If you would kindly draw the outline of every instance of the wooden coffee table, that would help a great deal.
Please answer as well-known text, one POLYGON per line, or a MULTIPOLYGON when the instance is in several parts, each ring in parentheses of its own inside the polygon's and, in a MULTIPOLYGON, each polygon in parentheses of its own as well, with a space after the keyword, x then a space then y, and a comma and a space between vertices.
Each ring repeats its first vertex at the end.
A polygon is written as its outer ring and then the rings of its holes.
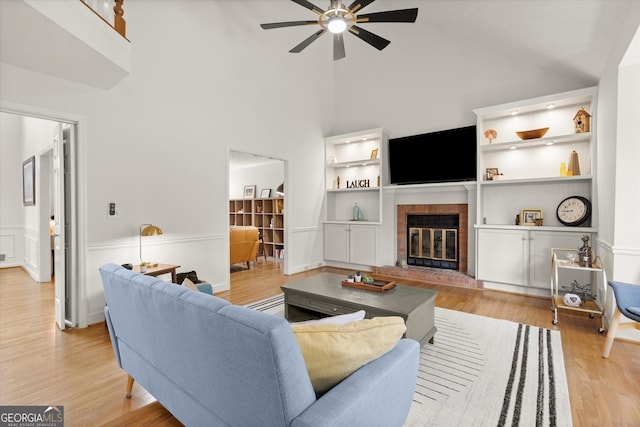
POLYGON ((407 328, 405 337, 419 341, 421 346, 428 342, 433 343, 433 339, 437 330, 434 323, 435 299, 438 291, 401 285, 384 292, 377 292, 341 286, 344 275, 332 273, 322 273, 317 275, 288 284, 281 287, 284 293, 285 318, 292 322, 350 313, 361 310, 365 310, 367 318, 386 316, 401 316, 405 321, 407 328))

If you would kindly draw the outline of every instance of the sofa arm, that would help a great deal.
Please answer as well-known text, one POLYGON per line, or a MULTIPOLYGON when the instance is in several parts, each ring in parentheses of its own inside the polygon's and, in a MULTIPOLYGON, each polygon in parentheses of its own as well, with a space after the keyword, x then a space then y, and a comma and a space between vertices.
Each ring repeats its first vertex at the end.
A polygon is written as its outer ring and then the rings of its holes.
POLYGON ((199 291, 210 295, 213 295, 212 285, 209 283, 203 282, 201 283, 195 284, 199 291))
POLYGON ((349 427, 360 425, 376 425, 392 427, 402 426, 408 415, 413 398, 417 379, 420 349, 416 341, 402 338, 394 348, 379 358, 360 368, 325 394, 291 422, 292 427, 342 426, 349 427))

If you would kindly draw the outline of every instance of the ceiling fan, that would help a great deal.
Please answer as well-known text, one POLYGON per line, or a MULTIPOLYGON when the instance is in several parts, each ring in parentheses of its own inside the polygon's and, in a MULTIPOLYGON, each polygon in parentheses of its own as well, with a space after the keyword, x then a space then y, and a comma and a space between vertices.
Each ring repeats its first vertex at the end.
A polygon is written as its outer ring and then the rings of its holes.
POLYGON ((356 25, 356 24, 372 22, 403 22, 412 23, 416 21, 418 8, 387 11, 367 14, 355 14, 376 0, 356 0, 347 7, 339 0, 330 0, 330 5, 326 11, 316 6, 307 0, 291 0, 294 2, 310 10, 319 15, 317 20, 282 22, 261 24, 262 29, 270 29, 297 26, 312 25, 318 25, 322 28, 316 32, 288 52, 299 53, 317 39, 328 31, 333 33, 333 60, 338 60, 346 57, 343 34, 347 31, 379 50, 383 49, 391 42, 356 25))

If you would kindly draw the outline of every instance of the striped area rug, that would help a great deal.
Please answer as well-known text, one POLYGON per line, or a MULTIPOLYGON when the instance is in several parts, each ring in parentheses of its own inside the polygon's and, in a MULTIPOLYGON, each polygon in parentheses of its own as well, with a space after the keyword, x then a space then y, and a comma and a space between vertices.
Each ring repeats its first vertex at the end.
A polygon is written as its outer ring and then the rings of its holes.
MULTIPOLYGON (((572 426, 571 412, 560 336, 560 332, 436 307, 435 321, 438 331, 435 336, 434 344, 427 344, 421 350, 419 373, 411 409, 405 427, 435 426, 572 426)), ((281 316, 284 312, 283 294, 250 305, 247 307, 281 316)))

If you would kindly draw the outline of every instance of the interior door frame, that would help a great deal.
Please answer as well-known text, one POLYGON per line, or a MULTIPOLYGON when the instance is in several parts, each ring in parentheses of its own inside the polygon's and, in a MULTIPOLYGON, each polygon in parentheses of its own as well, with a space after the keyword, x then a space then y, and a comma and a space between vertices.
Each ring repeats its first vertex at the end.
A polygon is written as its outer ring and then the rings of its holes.
MULTIPOLYGON (((230 197, 229 191, 230 169, 230 162, 231 152, 235 152, 251 154, 260 157, 281 161, 283 169, 283 184, 285 189, 287 188, 288 172, 288 160, 260 153, 256 153, 255 150, 249 150, 237 148, 233 148, 228 145, 226 147, 226 179, 225 186, 226 198, 225 209, 228 209, 230 197)), ((289 227, 288 212, 291 210, 287 208, 284 211, 284 236, 285 242, 290 242, 290 237, 288 233, 289 227)), ((283 261, 283 267, 282 271, 285 276, 290 274, 288 269, 289 263, 290 250, 285 250, 285 255, 283 261)), ((230 270, 227 270, 227 281, 230 290, 231 284, 231 275, 230 270)), ((228 211, 224 216, 226 219, 226 224, 227 230, 230 228, 228 211)), ((229 232, 226 233, 227 249, 229 246, 229 232)), ((229 255, 227 252, 227 263, 229 260, 229 255)), ((285 197, 285 208, 287 203, 285 197)))
POLYGON ((66 277, 71 281, 69 288, 76 299, 73 304, 75 312, 75 326, 81 328, 88 326, 88 311, 86 291, 81 284, 86 282, 86 255, 87 251, 86 228, 86 154, 79 142, 85 140, 86 119, 78 114, 53 110, 4 100, 0 100, 0 112, 60 122, 75 126, 75 141, 72 141, 71 147, 75 161, 73 165, 73 174, 75 178, 71 184, 72 200, 72 209, 74 213, 74 220, 70 225, 73 231, 72 254, 68 263, 69 271, 66 277))

